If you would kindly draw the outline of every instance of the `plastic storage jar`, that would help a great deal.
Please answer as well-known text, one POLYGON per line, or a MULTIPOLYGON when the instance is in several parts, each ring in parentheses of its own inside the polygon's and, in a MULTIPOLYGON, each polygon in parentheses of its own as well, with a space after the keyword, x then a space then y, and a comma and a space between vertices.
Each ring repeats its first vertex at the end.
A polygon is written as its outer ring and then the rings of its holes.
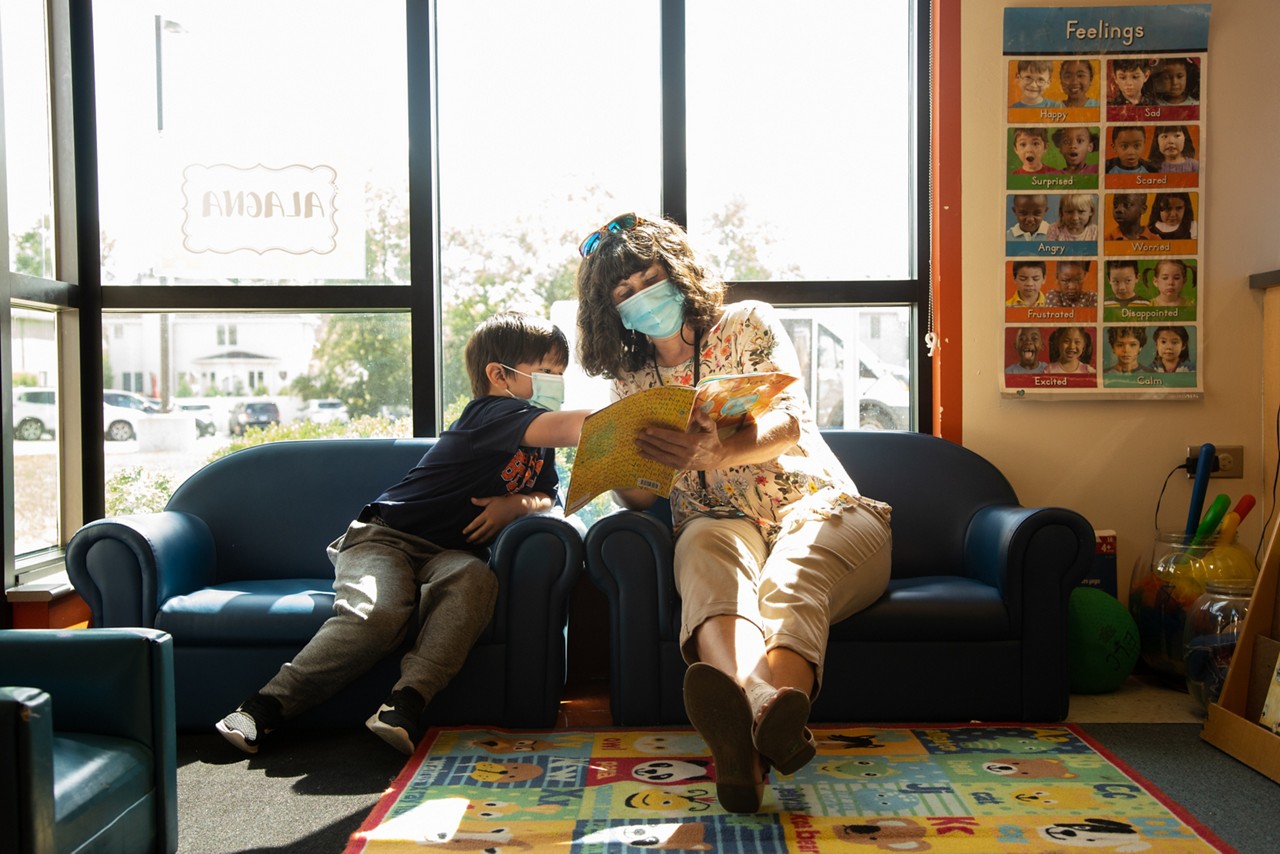
POLYGON ((1208 579, 1203 593, 1188 610, 1185 627, 1185 674, 1189 692, 1206 714, 1210 704, 1217 701, 1226 678, 1229 665, 1247 614, 1254 586, 1254 581, 1239 579, 1208 579))
POLYGON ((1241 547, 1234 535, 1228 542, 1222 542, 1215 536, 1196 543, 1182 532, 1158 531, 1149 552, 1138 559, 1132 573, 1129 597, 1129 609, 1138 627, 1142 661, 1158 673, 1181 678, 1185 676, 1185 642, 1187 614, 1205 590, 1207 581, 1245 581, 1252 585, 1257 579, 1257 566, 1251 554, 1241 547))

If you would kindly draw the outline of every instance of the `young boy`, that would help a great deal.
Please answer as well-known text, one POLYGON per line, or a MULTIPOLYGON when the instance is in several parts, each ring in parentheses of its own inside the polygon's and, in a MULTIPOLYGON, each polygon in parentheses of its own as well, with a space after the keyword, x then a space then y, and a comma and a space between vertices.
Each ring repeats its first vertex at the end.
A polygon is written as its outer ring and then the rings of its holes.
POLYGON ((1107 159, 1105 171, 1109 174, 1146 174, 1158 172, 1160 168, 1142 156, 1146 145, 1145 129, 1140 126, 1120 126, 1112 129, 1112 147, 1116 155, 1107 159))
POLYGON ((1049 167, 1045 164, 1043 159, 1048 146, 1048 130, 1042 127, 1021 127, 1014 129, 1014 150, 1020 162, 1020 166, 1011 173, 1016 175, 1035 174, 1057 174, 1060 170, 1049 167))
POLYGON ((1065 164, 1064 172, 1068 174, 1097 174, 1098 168, 1096 163, 1088 163, 1086 158, 1096 150, 1097 139, 1094 131, 1087 127, 1078 126, 1056 128, 1052 136, 1053 142, 1062 156, 1065 164))
POLYGON ((365 507, 327 551, 336 568, 334 612, 302 650, 264 686, 215 725, 220 734, 243 751, 256 754, 262 737, 303 711, 331 696, 397 646, 412 616, 421 610, 422 623, 412 648, 401 658, 400 677, 387 698, 365 725, 396 749, 410 755, 423 733, 422 718, 426 706, 460 669, 471 647, 491 619, 498 585, 487 564, 488 546, 506 525, 521 516, 550 509, 556 502, 557 479, 553 447, 576 446, 587 410, 559 412, 569 351, 565 335, 547 321, 507 311, 480 325, 466 345, 465 360, 474 396, 459 417, 406 476, 365 507))
POLYGON ((1048 209, 1048 196, 1044 194, 1020 194, 1012 197, 1011 209, 1017 222, 1007 230, 1007 240, 1037 240, 1046 239, 1049 226, 1044 219, 1048 209))
POLYGON ((1012 276, 1017 292, 1006 301, 1006 306, 1021 308, 1045 306, 1045 298, 1041 290, 1046 280, 1046 263, 1041 260, 1024 261, 1012 261, 1012 276))
POLYGON ((1043 94, 1050 84, 1053 67, 1052 61, 1042 60, 1023 60, 1017 62, 1015 72, 1020 94, 1020 99, 1009 106, 1013 108, 1049 108, 1062 106, 1060 102, 1044 98, 1043 94))
POLYGON ((1138 280, 1138 264, 1136 260, 1127 259, 1107 262, 1107 274, 1112 297, 1106 300, 1104 305, 1124 307, 1137 306, 1148 306, 1152 303, 1148 300, 1140 297, 1135 293, 1138 280))
POLYGON ((1109 100, 1109 104, 1117 106, 1155 105, 1154 96, 1144 90, 1150 76, 1150 67, 1145 59, 1116 59, 1108 61, 1114 87, 1113 97, 1109 100))
POLYGON ((1110 241, 1119 240, 1146 240, 1153 239, 1143 226, 1142 218, 1147 209, 1148 202, 1146 193, 1116 193, 1111 195, 1112 201, 1112 209, 1115 229, 1104 235, 1104 240, 1110 241))

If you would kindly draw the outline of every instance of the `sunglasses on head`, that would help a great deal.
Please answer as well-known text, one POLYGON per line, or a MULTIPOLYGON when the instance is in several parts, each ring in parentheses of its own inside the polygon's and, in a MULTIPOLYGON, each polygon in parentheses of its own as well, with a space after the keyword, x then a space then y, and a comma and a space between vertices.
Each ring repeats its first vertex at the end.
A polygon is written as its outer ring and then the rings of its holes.
POLYGON ((614 218, 602 227, 588 235, 581 243, 579 247, 580 254, 585 258, 591 254, 598 246, 601 241, 610 234, 632 229, 644 221, 633 212, 620 215, 614 218))

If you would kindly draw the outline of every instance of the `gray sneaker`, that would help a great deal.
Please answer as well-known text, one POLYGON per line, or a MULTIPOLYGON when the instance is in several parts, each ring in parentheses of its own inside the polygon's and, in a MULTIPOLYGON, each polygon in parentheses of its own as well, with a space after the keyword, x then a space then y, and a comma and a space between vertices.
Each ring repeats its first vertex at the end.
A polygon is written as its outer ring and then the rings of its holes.
POLYGON ((413 688, 404 688, 393 691, 380 707, 366 722, 367 728, 397 750, 407 755, 412 755, 424 732, 422 717, 426 704, 424 698, 413 688))
POLYGON ((216 729, 229 742, 244 752, 256 755, 262 737, 268 734, 282 722, 280 702, 274 698, 255 693, 243 702, 235 711, 229 714, 216 724, 216 729))

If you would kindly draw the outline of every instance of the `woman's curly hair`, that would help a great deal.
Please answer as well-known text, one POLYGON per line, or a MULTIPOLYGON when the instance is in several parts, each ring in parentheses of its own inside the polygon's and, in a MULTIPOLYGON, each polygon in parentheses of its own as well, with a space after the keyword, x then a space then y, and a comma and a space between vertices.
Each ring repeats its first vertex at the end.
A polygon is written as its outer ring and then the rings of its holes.
POLYGON ((719 318, 724 299, 724 283, 703 265, 688 242, 687 233, 671 220, 641 218, 633 229, 608 233, 582 262, 577 273, 578 313, 578 358, 586 374, 611 378, 640 369, 653 358, 654 348, 647 336, 624 328, 612 294, 618 283, 658 262, 664 266, 671 284, 684 295, 683 320, 695 329, 706 331, 719 318))

